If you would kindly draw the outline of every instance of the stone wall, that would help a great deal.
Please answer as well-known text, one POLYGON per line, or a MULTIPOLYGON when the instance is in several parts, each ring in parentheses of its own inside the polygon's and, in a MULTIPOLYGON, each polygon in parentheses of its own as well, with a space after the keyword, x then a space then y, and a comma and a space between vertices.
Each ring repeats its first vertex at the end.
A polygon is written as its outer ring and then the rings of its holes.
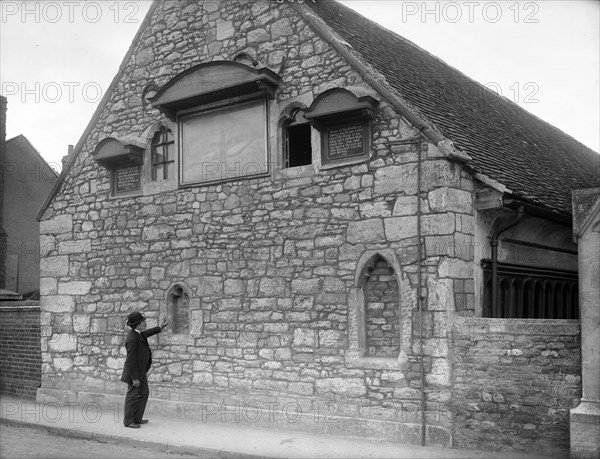
MULTIPOLYGON (((153 339, 154 365, 150 378, 153 401, 148 409, 169 409, 171 414, 203 417, 205 406, 220 407, 210 420, 220 419, 221 408, 256 403, 268 425, 416 443, 420 442, 421 390, 425 382, 427 410, 451 398, 449 339, 443 332, 454 313, 473 314, 473 254, 455 248, 469 245, 474 233, 472 177, 458 165, 445 160, 435 146, 419 139, 417 130, 407 124, 331 47, 306 26, 289 5, 272 2, 221 2, 219 10, 205 11, 202 3, 191 2, 159 2, 146 28, 141 33, 97 123, 41 223, 43 253, 41 262, 43 386, 38 396, 62 393, 67 397, 82 397, 86 394, 124 394, 124 386, 118 382, 124 359, 125 317, 132 310, 143 310, 152 326, 167 313, 167 294, 175 284, 189 292, 189 334, 162 333, 153 339), (318 163, 284 171, 275 166, 268 177, 232 180, 225 183, 181 188, 158 187, 135 197, 110 197, 110 174, 91 159, 90 153, 105 136, 141 135, 162 116, 141 101, 142 90, 150 81, 161 85, 189 67, 212 60, 230 60, 243 49, 281 73, 282 79, 271 106, 271 164, 281 165, 281 133, 276 121, 290 103, 310 104, 322 91, 334 87, 356 87, 380 100, 371 129, 372 157, 360 164, 325 168, 318 163), (355 303, 364 290, 363 267, 378 252, 395 267, 401 334, 399 355, 388 358, 364 358, 357 330, 364 325, 364 303, 355 303), (423 327, 417 305, 417 199, 421 205, 423 327), (301 414, 297 422, 279 423, 270 420, 271 408, 283 416, 289 403, 301 414), (424 375, 420 372, 419 334, 423 331, 424 375), (416 183, 420 156, 422 181, 416 183)), ((427 443, 447 445, 452 443, 450 421, 430 416, 427 443)))
POLYGON ((30 399, 35 399, 37 390, 41 384, 41 368, 42 364, 40 342, 40 306, 34 302, 0 302, 0 392, 30 399))
POLYGON ((375 265, 365 285, 366 297, 367 356, 398 356, 400 351, 400 310, 398 302, 399 297, 398 292, 399 288, 393 269, 381 258, 375 265))
POLYGON ((456 446, 478 449, 515 450, 567 458, 569 445, 569 410, 578 404, 581 396, 581 350, 579 321, 562 320, 510 319, 470 319, 455 323, 449 333, 452 337, 453 353, 453 383, 452 402, 446 408, 446 414, 454 419, 454 438, 456 446))

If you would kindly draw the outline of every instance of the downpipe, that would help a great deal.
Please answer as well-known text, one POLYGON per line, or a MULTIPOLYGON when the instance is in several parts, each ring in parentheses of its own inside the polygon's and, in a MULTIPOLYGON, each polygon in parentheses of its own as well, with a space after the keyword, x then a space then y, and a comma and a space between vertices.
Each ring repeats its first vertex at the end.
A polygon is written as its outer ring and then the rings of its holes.
POLYGON ((422 144, 423 129, 420 128, 417 146, 417 215, 417 293, 419 317, 419 356, 421 384, 420 398, 421 412, 421 446, 426 446, 426 426, 425 403, 425 373, 423 357, 423 308, 422 304, 423 300, 422 295, 422 260, 421 227, 421 202, 422 182, 421 178, 422 172, 422 154, 421 150, 422 144))
POLYGON ((496 229, 492 235, 490 242, 492 261, 492 299, 491 310, 487 312, 490 317, 497 317, 498 297, 498 246, 499 236, 504 232, 517 224, 524 216, 524 206, 519 206, 516 212, 516 216, 510 221, 496 229))
POLYGON ((419 131, 418 137, 393 142, 394 145, 400 145, 417 144, 417 295, 419 318, 419 351, 420 373, 421 385, 420 396, 421 418, 421 446, 426 446, 426 427, 425 404, 425 374, 423 356, 423 328, 422 286, 422 264, 423 258, 422 254, 421 231, 421 202, 422 182, 421 178, 422 172, 422 154, 421 150, 423 141, 423 132, 424 126, 419 131))

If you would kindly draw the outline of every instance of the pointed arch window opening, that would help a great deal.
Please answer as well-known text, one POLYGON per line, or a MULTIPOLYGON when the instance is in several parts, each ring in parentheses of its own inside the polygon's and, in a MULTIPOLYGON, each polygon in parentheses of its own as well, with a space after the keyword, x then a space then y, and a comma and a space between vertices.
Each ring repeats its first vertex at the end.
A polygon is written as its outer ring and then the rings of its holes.
POLYGON ((399 286, 395 271, 391 264, 382 255, 375 255, 366 265, 363 272, 363 285, 365 301, 364 311, 365 357, 397 357, 401 349, 401 316, 399 300, 399 286))
POLYGON ((167 314, 172 325, 171 329, 173 334, 190 334, 190 298, 185 288, 179 284, 175 284, 169 291, 167 298, 167 314))

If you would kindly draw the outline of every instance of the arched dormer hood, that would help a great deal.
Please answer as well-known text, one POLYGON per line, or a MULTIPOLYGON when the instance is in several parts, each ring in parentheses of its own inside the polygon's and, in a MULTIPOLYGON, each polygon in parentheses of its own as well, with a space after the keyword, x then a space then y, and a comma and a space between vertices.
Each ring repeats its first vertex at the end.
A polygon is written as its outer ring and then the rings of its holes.
POLYGON ((238 62, 226 61, 217 61, 197 65, 177 75, 162 87, 151 100, 151 104, 173 120, 176 113, 185 110, 204 106, 224 100, 241 101, 260 96, 272 98, 280 80, 280 76, 267 68, 256 69, 238 62))
POLYGON ((304 114, 305 118, 320 130, 327 125, 339 123, 340 118, 346 121, 355 120, 360 120, 367 121, 373 119, 375 111, 378 101, 372 97, 367 95, 359 97, 347 89, 341 88, 334 88, 324 92, 318 96, 304 114))
POLYGON ((103 166, 109 168, 122 165, 131 164, 143 164, 143 154, 145 147, 144 142, 139 138, 131 136, 121 137, 122 138, 110 137, 106 138, 99 142, 92 154, 93 159, 103 166))

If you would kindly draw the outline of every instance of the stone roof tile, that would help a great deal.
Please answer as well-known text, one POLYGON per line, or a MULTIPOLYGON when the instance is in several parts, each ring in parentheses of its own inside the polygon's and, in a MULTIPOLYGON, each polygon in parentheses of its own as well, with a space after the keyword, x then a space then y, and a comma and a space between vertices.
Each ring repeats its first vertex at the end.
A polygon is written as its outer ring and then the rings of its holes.
POLYGON ((411 42, 367 19, 350 9, 332 0, 318 0, 306 3, 362 60, 376 69, 402 98, 406 105, 410 106, 472 158, 468 165, 475 171, 488 176, 512 190, 515 197, 529 201, 561 214, 571 214, 571 193, 573 189, 600 187, 600 155, 565 133, 483 86, 411 42))

